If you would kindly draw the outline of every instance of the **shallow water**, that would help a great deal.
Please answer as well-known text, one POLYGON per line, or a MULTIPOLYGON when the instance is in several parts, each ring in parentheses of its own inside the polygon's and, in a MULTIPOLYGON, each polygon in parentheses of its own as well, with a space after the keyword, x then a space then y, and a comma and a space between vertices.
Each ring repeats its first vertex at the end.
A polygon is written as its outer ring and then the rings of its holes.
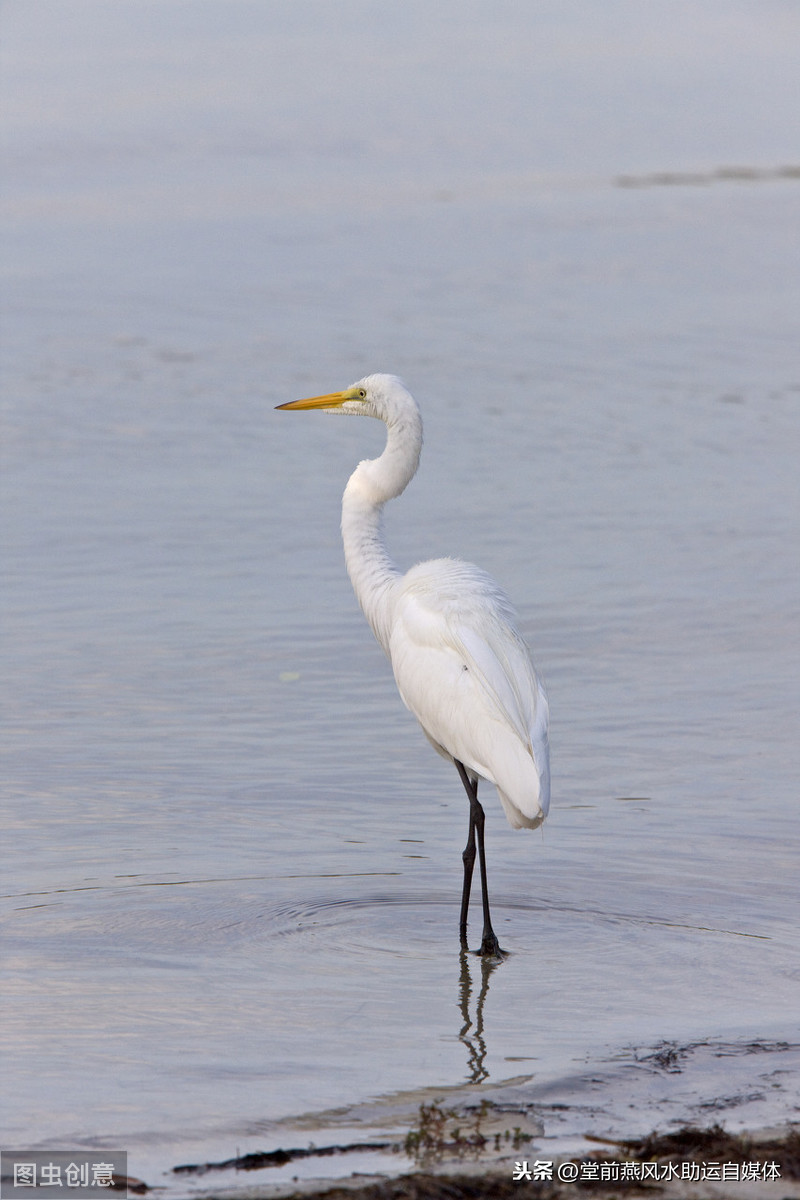
POLYGON ((797 1041, 796 835, 800 400, 796 108, 791 96, 800 22, 786 6, 703 5, 676 30, 668 5, 615 4, 588 30, 580 4, 471 11, 465 19, 412 4, 390 17, 365 4, 340 5, 335 29, 319 6, 6 4, 5 143, 14 170, 6 193, 4 470, 5 678, 4 1051, 5 1146, 114 1145, 128 1149, 130 1171, 154 1183, 177 1162, 217 1159, 363 1125, 403 1130, 421 1097, 497 1093, 506 1080, 540 1103, 588 1111, 576 1077, 603 1078, 605 1128, 624 1134, 631 1065, 666 1044, 734 1047, 686 1076, 679 1101, 658 1073, 645 1105, 648 1126, 707 1111, 752 1126, 791 1117, 799 1101, 795 1059, 765 1088, 762 1058, 743 1049, 797 1041), (338 537, 339 494, 356 460, 381 450, 379 426, 272 410, 275 403, 345 385, 373 369, 402 373, 422 404, 427 438, 419 478, 387 514, 388 541, 401 564, 448 552, 479 562, 508 587, 552 694, 553 810, 543 832, 513 835, 486 788, 490 887, 498 934, 512 956, 494 972, 459 954, 456 932, 466 808, 455 773, 433 755, 402 705, 348 587, 338 537), (359 84, 346 89, 331 62, 352 64, 359 84), (696 35, 722 21, 703 52, 696 35), (394 85, 413 79, 402 107, 394 85))

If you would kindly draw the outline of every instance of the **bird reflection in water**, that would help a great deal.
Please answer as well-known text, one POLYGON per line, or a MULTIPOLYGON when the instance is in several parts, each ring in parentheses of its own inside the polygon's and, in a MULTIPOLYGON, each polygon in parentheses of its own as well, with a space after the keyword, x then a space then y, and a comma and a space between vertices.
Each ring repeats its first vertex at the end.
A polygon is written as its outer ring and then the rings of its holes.
POLYGON ((483 1033, 484 1025, 484 1005, 489 989, 490 974, 500 965, 502 959, 488 956, 473 956, 463 945, 460 954, 460 969, 458 1006, 463 1020, 458 1036, 467 1050, 468 1082, 478 1084, 488 1078, 489 1072, 485 1064, 487 1049, 483 1033), (474 1022, 471 1014, 474 988, 472 974, 472 963, 479 962, 481 975, 480 988, 474 1002, 474 1022))

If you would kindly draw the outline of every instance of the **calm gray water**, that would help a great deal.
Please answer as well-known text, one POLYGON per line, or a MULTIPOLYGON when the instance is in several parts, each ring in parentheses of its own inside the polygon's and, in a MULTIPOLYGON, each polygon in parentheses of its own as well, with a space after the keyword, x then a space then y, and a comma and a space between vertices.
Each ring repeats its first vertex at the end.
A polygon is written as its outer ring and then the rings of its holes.
MULTIPOLYGON (((800 286, 799 11, 789 3, 656 3, 373 4, 7 0, 3 6, 4 264, 4 892, 3 1145, 128 1148, 130 1171, 156 1184, 174 1164, 404 1127, 421 1096, 494 1094, 511 1080, 520 1097, 576 1106, 574 1133, 589 1127, 580 1077, 593 1078, 596 1129, 621 1135, 690 1117, 755 1127, 797 1116, 797 795, 800 682, 800 286), (427 438, 419 477, 388 513, 388 540, 399 563, 447 553, 479 562, 510 591, 552 696, 553 810, 543 832, 514 834, 486 789, 490 887, 498 932, 512 956, 491 974, 458 953, 457 918, 467 808, 455 772, 435 757, 406 711, 352 596, 338 543, 339 497, 354 463, 382 448, 378 424, 272 411, 279 402, 342 387, 375 369, 401 373, 422 404, 427 438), (631 1112, 631 1070, 666 1043, 707 1053, 680 1083, 657 1071, 631 1112)), ((555 1108, 543 1123, 551 1140, 565 1121, 555 1108)))

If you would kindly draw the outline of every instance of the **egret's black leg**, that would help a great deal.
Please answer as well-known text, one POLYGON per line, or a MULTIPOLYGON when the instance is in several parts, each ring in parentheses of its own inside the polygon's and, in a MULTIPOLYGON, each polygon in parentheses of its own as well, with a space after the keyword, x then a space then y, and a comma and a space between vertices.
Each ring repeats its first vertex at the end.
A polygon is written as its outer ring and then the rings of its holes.
MULTIPOLYGON (((468 841, 462 855, 464 870, 461 910, 460 917, 460 937, 462 948, 467 949, 467 929, 468 911, 474 865, 476 854, 475 829, 475 823, 473 807, 471 802, 468 841)), ((464 768, 461 764, 456 763, 462 773, 464 768)), ((462 779, 467 778, 464 772, 462 779)))
POLYGON ((462 946, 466 946, 467 914, 476 849, 476 833, 480 868, 484 923, 480 954, 497 957, 502 955, 498 940, 492 928, 489 907, 484 841, 484 831, 485 815, 477 795, 477 780, 473 785, 461 761, 454 760, 458 772, 467 793, 470 804, 470 823, 468 841, 462 856, 464 863, 464 882, 462 896, 460 931, 462 946))

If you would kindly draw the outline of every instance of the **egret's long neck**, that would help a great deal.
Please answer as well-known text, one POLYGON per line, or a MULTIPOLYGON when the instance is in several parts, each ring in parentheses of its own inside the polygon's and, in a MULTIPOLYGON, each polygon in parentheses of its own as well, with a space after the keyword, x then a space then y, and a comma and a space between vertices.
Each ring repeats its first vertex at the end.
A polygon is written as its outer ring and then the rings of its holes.
POLYGON ((388 655, 395 582, 400 578, 400 572, 388 555, 384 541, 382 523, 383 507, 387 501, 401 494, 416 472, 422 444, 422 425, 418 414, 410 413, 387 425, 387 444, 380 458, 361 462, 350 478, 343 496, 341 524, 347 570, 360 605, 377 639, 388 655))

